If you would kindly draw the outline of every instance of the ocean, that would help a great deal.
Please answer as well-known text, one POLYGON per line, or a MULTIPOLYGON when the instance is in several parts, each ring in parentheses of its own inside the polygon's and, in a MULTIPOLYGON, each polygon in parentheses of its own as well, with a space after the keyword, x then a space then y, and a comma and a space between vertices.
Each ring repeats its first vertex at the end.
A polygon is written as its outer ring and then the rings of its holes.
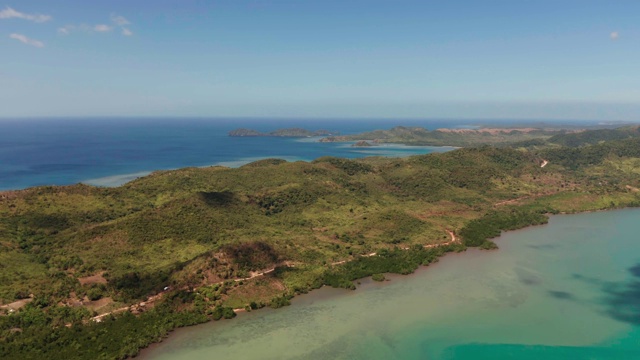
MULTIPOLYGON (((483 124, 542 124, 538 121, 477 120, 327 119, 237 119, 214 118, 210 119, 176 118, 49 118, 45 119, 0 119, 0 190, 20 189, 43 185, 67 185, 81 182, 98 186, 116 186, 154 171, 186 167, 219 165, 235 167, 263 158, 274 157, 292 161, 310 161, 322 156, 332 156, 350 158, 370 156, 404 156, 451 150, 446 148, 391 145, 369 148, 354 148, 344 143, 319 143, 315 138, 267 138, 263 137, 235 138, 227 136, 228 131, 241 127, 270 132, 279 128, 300 127, 312 130, 325 129, 343 134, 352 134, 379 129, 389 129, 395 126, 421 126, 431 130, 442 128, 473 128, 483 124)), ((598 124, 585 121, 564 121, 560 123, 577 126, 598 124)))
POLYGON ((302 160, 309 161, 322 156, 333 156, 351 158, 370 156, 404 156, 450 150, 450 148, 418 147, 391 145, 372 148, 351 148, 351 144, 337 143, 319 143, 315 138, 230 137, 226 134, 231 130, 242 127, 266 131, 290 127, 300 127, 312 130, 326 129, 344 134, 351 134, 377 129, 388 129, 396 125, 422 126, 432 129, 447 127, 463 127, 474 126, 472 121, 400 120, 324 120, 250 119, 150 119, 97 118, 85 119, 0 119, 0 190, 21 189, 33 186, 48 185, 67 185, 81 182, 99 186, 116 186, 154 171, 185 167, 219 165, 235 167, 263 158, 274 157, 292 161, 302 160))
POLYGON ((166 341, 142 352, 141 358, 147 360, 262 359, 307 359, 419 360, 438 359, 448 360, 541 359, 640 359, 640 245, 638 241, 640 209, 626 209, 606 212, 553 216, 547 225, 506 233, 496 241, 501 249, 493 251, 471 250, 464 253, 445 256, 440 262, 407 276, 390 276, 390 281, 377 283, 365 278, 355 291, 323 288, 295 298, 291 306, 276 310, 265 309, 239 315, 235 320, 214 322, 177 330, 166 341))

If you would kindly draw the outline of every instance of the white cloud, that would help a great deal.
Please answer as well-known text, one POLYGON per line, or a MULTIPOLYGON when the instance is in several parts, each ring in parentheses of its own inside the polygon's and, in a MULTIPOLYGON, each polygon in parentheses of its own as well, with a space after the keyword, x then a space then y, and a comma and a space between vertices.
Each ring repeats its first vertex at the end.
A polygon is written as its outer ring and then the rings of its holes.
POLYGON ((12 33, 9 37, 16 40, 20 41, 25 44, 33 46, 40 48, 44 47, 44 43, 40 41, 32 39, 24 35, 15 33, 12 33))
POLYGON ((8 19, 15 18, 33 21, 37 23, 41 23, 46 22, 52 19, 51 15, 33 14, 28 14, 17 11, 10 7, 6 7, 5 9, 0 11, 0 19, 8 19))
POLYGON ((130 23, 127 19, 122 16, 121 16, 113 14, 111 16, 111 21, 115 24, 121 27, 125 26, 130 24, 130 23))
POLYGON ((614 41, 618 39, 619 37, 619 33, 616 31, 610 33, 610 39, 614 41))
POLYGON ((64 35, 69 35, 72 31, 76 29, 76 26, 72 25, 66 25, 63 27, 58 28, 58 33, 64 35))
POLYGON ((97 32, 108 32, 112 30, 112 27, 108 25, 100 24, 93 26, 93 30, 97 32))
POLYGON ((120 15, 112 14, 110 18, 112 23, 113 24, 102 24, 90 25, 86 24, 74 25, 66 25, 57 29, 58 33, 62 35, 68 35, 74 32, 79 31, 89 33, 97 32, 100 33, 105 33, 113 31, 119 28, 123 36, 132 36, 133 32, 129 28, 124 26, 131 24, 127 19, 120 15))

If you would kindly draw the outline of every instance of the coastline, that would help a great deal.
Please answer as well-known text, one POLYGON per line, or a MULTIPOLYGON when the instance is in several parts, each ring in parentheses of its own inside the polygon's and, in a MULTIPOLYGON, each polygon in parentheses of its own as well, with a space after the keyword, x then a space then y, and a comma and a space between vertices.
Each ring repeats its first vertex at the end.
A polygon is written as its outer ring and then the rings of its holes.
MULTIPOLYGON (((314 277, 312 281, 302 282, 290 281, 296 274, 288 271, 276 272, 277 276, 273 281, 282 282, 285 286, 272 286, 268 284, 273 291, 283 291, 272 298, 270 294, 260 298, 252 297, 247 299, 230 297, 216 298, 218 294, 210 295, 204 287, 200 293, 188 295, 193 292, 185 286, 177 285, 169 297, 162 295, 158 298, 172 300, 179 296, 185 296, 194 298, 200 302, 192 308, 183 308, 174 312, 155 311, 149 312, 148 316, 143 316, 136 326, 145 327, 152 325, 151 319, 159 320, 178 319, 178 321, 166 323, 166 326, 158 328, 154 339, 147 339, 138 343, 153 342, 165 337, 164 332, 172 333, 171 328, 179 326, 190 326, 197 323, 208 322, 212 319, 219 319, 221 311, 226 319, 233 317, 236 313, 230 313, 234 306, 245 306, 252 298, 260 302, 256 305, 252 303, 252 307, 262 307, 269 304, 275 307, 287 305, 290 298, 317 288, 323 284, 335 287, 353 288, 355 281, 369 285, 367 276, 391 272, 405 274, 421 271, 420 265, 428 264, 449 251, 463 250, 463 246, 458 247, 450 246, 451 242, 442 243, 438 246, 447 247, 443 250, 431 251, 420 250, 437 247, 433 245, 428 246, 418 245, 443 240, 442 234, 438 235, 434 231, 420 232, 421 236, 418 241, 407 242, 397 241, 394 234, 386 235, 380 240, 373 241, 382 241, 383 246, 359 248, 354 254, 367 254, 353 257, 351 251, 344 250, 333 254, 322 262, 310 262, 302 270, 313 270, 314 277), (407 249, 407 244, 414 244, 410 251, 401 251, 407 249), (377 253, 369 253, 373 250, 377 251, 382 256, 373 256, 377 253), (336 267, 326 265, 338 265, 346 263, 344 266, 336 267), (399 253, 406 253, 411 255, 403 255, 399 253)), ((537 193, 529 191, 530 196, 516 198, 518 203, 508 207, 498 209, 497 204, 502 203, 503 194, 498 192, 490 197, 486 196, 484 206, 475 208, 473 212, 456 222, 446 221, 435 225, 440 230, 444 230, 451 224, 458 234, 462 235, 467 246, 481 246, 488 249, 492 243, 487 243, 486 239, 498 237, 504 233, 499 230, 507 230, 527 228, 534 224, 540 224, 547 220, 549 212, 558 213, 561 209, 563 214, 570 212, 575 214, 579 213, 609 210, 640 205, 637 195, 628 190, 618 188, 602 189, 596 184, 586 183, 584 189, 574 188, 568 190, 580 190, 574 194, 567 192, 566 196, 554 196, 561 191, 559 184, 557 192, 543 195, 544 199, 538 199, 537 193)), ((282 167, 286 170, 322 166, 327 162, 334 166, 333 171, 342 170, 353 176, 349 171, 361 170, 364 174, 375 173, 367 168, 368 163, 344 160, 330 157, 312 164, 302 163, 292 164, 282 167), (356 168, 351 170, 347 165, 356 168), (358 168, 363 166, 364 170, 358 168)), ((447 216, 446 212, 441 213, 430 211, 431 202, 417 204, 408 203, 411 218, 421 218, 434 215, 447 216), (422 213, 414 215, 414 210, 422 213)), ((540 166, 530 159, 517 156, 518 163, 535 174, 545 174, 548 169, 544 171, 538 170, 540 166)), ((199 171, 204 174, 203 179, 211 172, 216 173, 215 169, 205 171, 194 168, 187 168, 185 172, 167 173, 168 177, 190 177, 199 171)), ((69 187, 69 191, 83 191, 98 197, 111 194, 111 190, 92 189, 88 187, 69 187)), ((254 166, 236 171, 228 171, 229 174, 245 175, 251 173, 264 171, 260 166, 254 166)), ((461 155, 473 156, 475 150, 471 149, 454 154, 442 155, 445 159, 455 158, 461 155)), ((32 196, 43 196, 39 189, 24 193, 25 198, 32 196)), ((369 160, 375 164, 386 164, 388 160, 380 158, 369 160)), ((118 323, 135 319, 131 314, 118 319, 118 323)), ((336 233, 334 240, 345 239, 347 243, 352 239, 336 233)), ((417 156, 416 160, 428 162, 432 157, 417 156)), ((280 262, 274 261, 256 268, 262 269, 280 262)), ((637 186, 634 178, 628 179, 622 176, 623 181, 631 181, 630 184, 637 186)), ((198 288, 211 283, 203 282, 191 285, 198 288)), ((492 151, 490 155, 502 150, 481 149, 477 151, 492 151)), ((130 355, 138 351, 136 347, 129 347, 130 355)), ((45 194, 56 193, 55 188, 49 188, 45 194)), ((408 229, 419 229, 417 225, 409 224, 408 229)), ((268 222, 270 218, 260 217, 260 222, 268 222)), ((403 162, 399 160, 393 160, 389 163, 398 164, 403 162)), ((280 168, 268 168, 272 171, 281 172, 280 168)), ((244 279, 251 285, 253 277, 244 279)), ((192 189, 191 185, 182 190, 186 192, 192 189)), ((407 161, 410 169, 415 161, 407 161)), ((162 176, 158 181, 164 181, 164 172, 160 172, 162 176)), ((219 292, 226 295, 226 286, 219 292)), ((170 307, 171 301, 161 303, 170 307)), ((249 182, 249 188, 255 186, 254 182, 249 182)), ((552 166, 550 170, 558 172, 556 168, 552 166)), ((122 189, 125 193, 130 188, 126 187, 122 189)), ((169 307, 162 306, 160 310, 165 310, 169 307)), ((131 309, 134 314, 139 312, 135 309, 131 309)), ((305 259, 298 264, 306 264, 305 259)), ((543 178, 540 182, 544 183, 547 179, 543 178)), ((8 209, 14 204, 8 203, 8 209)), ((243 312, 240 308, 234 312, 243 312)), ((64 188, 60 194, 65 195, 64 188)), ((512 154, 507 151, 501 151, 507 154, 512 154)), ((20 201, 22 195, 15 200, 20 201)), ((407 199, 400 197, 398 201, 407 199)), ((313 227, 310 231, 318 231, 313 227)), ((395 216, 388 219, 395 220, 395 216)), ((295 257, 287 258, 297 260, 295 257)), ((451 241, 456 241, 454 236, 451 241)), ((237 282, 235 278, 230 280, 237 282)), ((218 291, 217 287, 212 291, 218 291)), ((515 192, 511 195, 516 196, 515 192)))
MULTIPOLYGON (((410 274, 384 273, 385 280, 380 282, 372 280, 372 275, 354 280, 357 285, 355 290, 337 288, 326 285, 312 290, 307 293, 298 294, 293 297, 289 306, 275 309, 268 307, 247 311, 243 309, 234 309, 238 317, 260 316, 292 306, 298 307, 312 304, 319 301, 324 301, 351 295, 372 289, 388 286, 397 281, 402 281, 422 276, 431 269, 444 266, 444 262, 455 261, 469 261, 464 258, 475 257, 484 257, 487 252, 500 252, 500 247, 488 250, 477 247, 467 247, 463 252, 448 252, 438 258, 438 260, 428 265, 422 265, 410 274)), ((216 321, 212 320, 199 324, 172 329, 160 342, 153 343, 139 351, 137 357, 144 360, 152 359, 152 352, 171 337, 185 336, 197 326, 206 326, 210 327, 226 325, 226 321, 235 319, 224 319, 224 321, 216 321)), ((548 214, 549 222, 556 218, 568 216, 602 212, 612 212, 639 209, 640 207, 622 207, 620 208, 604 209, 562 214, 548 214)), ((525 232, 540 227, 548 227, 549 223, 535 225, 531 225, 519 229, 504 231, 497 237, 490 239, 500 245, 504 240, 505 235, 516 235, 520 232, 525 232)))
MULTIPOLYGON (((358 149, 350 148, 350 146, 339 146, 339 148, 349 148, 353 153, 366 154, 358 159, 373 156, 379 156, 393 158, 399 158, 417 155, 415 154, 394 154, 388 153, 375 154, 376 148, 383 149, 399 150, 404 149, 418 149, 432 150, 424 154, 452 151, 461 148, 450 146, 436 146, 410 145, 391 143, 387 143, 375 147, 369 148, 368 151, 358 149)), ((182 169, 186 167, 178 167, 176 168, 149 170, 126 174, 118 174, 102 177, 84 180, 78 182, 87 185, 102 187, 118 187, 142 177, 149 175, 157 171, 169 171, 182 169)), ((236 168, 258 161, 272 158, 284 160, 288 162, 302 161, 307 162, 311 162, 316 159, 305 158, 290 156, 280 156, 271 156, 245 157, 229 161, 223 161, 211 164, 196 166, 198 168, 205 168, 219 166, 230 168, 236 168)), ((6 189, 1 191, 12 191, 17 189, 6 189)), ((293 141, 304 143, 306 141, 297 140, 293 141)))
MULTIPOLYGON (((405 275, 389 273, 384 273, 387 280, 380 282, 373 281, 370 276, 357 280, 357 291, 353 291, 325 286, 305 294, 296 295, 291 302, 291 307, 301 307, 312 305, 317 302, 330 301, 347 296, 355 296, 359 293, 386 287, 400 281, 405 281, 424 276, 430 270, 444 266, 451 266, 450 262, 469 261, 473 258, 482 258, 486 256, 485 250, 477 248, 469 248, 465 251, 460 253, 447 254, 441 257, 439 261, 426 266, 421 266, 413 273, 405 275)), ((209 321, 205 323, 173 330, 161 342, 152 344, 139 352, 138 358, 147 360, 152 359, 158 354, 153 353, 167 341, 173 341, 189 337, 197 326, 206 327, 206 330, 220 326, 227 326, 226 322, 209 321)), ((524 228, 504 232, 498 237, 493 239, 500 245, 505 245, 506 237, 516 235, 520 232, 527 232, 539 226, 529 226, 524 228)), ((237 320, 255 316, 263 317, 280 309, 267 308, 254 314, 253 311, 239 314, 237 320)), ((593 213, 590 211, 572 214, 558 214, 550 215, 550 221, 572 215, 581 215, 593 213)), ((612 212, 639 209, 635 207, 626 207, 628 208, 611 209, 612 212)), ((553 239, 557 242, 562 242, 562 239, 553 239)), ((542 224, 547 228, 550 224, 542 224)), ((596 213, 605 211, 592 211, 596 213)))

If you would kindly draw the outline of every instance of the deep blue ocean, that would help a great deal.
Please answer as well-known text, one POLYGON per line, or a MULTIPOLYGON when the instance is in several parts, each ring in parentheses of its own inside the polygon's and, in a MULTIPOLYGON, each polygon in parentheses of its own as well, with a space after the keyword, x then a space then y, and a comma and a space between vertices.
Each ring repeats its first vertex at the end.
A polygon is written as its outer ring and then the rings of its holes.
POLYGON ((237 119, 199 119, 107 118, 73 119, 52 118, 48 119, 0 119, 0 190, 17 189, 43 185, 66 185, 80 182, 101 186, 115 186, 153 171, 195 166, 223 165, 233 167, 263 158, 276 157, 291 161, 301 160, 309 161, 325 155, 350 158, 369 156, 403 156, 450 150, 446 148, 396 146, 391 145, 367 149, 350 147, 351 144, 321 143, 311 137, 302 139, 262 137, 242 138, 228 137, 228 131, 241 127, 267 131, 290 127, 300 127, 312 130, 325 129, 346 134, 352 134, 376 129, 388 129, 394 126, 422 126, 431 130, 441 128, 473 127, 491 122, 464 120, 389 120, 237 119))

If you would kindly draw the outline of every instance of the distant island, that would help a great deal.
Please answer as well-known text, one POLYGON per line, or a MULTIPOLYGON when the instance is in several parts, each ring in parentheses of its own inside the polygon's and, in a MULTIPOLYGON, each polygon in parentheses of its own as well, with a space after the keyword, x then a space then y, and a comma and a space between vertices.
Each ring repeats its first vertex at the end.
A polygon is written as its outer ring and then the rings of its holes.
POLYGON ((243 128, 239 128, 229 132, 228 135, 232 137, 304 137, 327 136, 332 136, 339 135, 339 133, 326 130, 319 130, 311 131, 306 129, 300 128, 289 128, 279 129, 274 131, 268 132, 261 132, 256 130, 243 128))
POLYGON ((364 140, 360 140, 353 144, 352 147, 370 147, 374 146, 374 145, 364 140))

